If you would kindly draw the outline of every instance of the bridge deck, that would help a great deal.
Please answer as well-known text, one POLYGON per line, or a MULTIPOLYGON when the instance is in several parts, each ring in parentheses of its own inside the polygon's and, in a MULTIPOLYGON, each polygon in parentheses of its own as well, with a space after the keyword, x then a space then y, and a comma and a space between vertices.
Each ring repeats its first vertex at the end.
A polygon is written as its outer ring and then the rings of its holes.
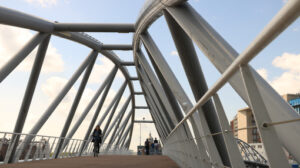
POLYGON ((118 167, 127 168, 141 168, 139 167, 148 168, 178 168, 175 162, 166 156, 141 156, 121 155, 104 155, 97 158, 89 157, 76 157, 72 158, 60 159, 40 161, 36 161, 21 163, 12 164, 4 165, 0 165, 0 168, 42 168, 51 168, 55 167, 62 168, 97 168, 101 167, 106 168, 120 168, 118 167))

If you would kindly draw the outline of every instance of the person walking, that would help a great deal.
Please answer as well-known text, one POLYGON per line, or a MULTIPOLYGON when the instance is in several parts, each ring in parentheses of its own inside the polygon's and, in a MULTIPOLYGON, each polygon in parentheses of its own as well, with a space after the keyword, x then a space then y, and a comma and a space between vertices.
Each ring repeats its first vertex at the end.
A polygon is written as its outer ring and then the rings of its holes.
POLYGON ((98 157, 100 145, 102 142, 102 130, 101 130, 99 125, 97 125, 93 132, 92 137, 93 138, 92 141, 94 143, 94 147, 93 151, 94 153, 94 157, 98 157))
POLYGON ((145 143, 146 155, 150 155, 149 154, 150 143, 148 139, 146 139, 145 143))
POLYGON ((157 138, 155 138, 154 143, 154 150, 155 154, 158 154, 158 142, 157 138))

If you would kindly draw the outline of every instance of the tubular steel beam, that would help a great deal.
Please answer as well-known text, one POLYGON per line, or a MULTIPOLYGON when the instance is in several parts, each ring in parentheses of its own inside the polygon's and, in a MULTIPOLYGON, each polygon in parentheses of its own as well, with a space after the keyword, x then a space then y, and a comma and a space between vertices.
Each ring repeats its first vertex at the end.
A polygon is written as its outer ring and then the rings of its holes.
MULTIPOLYGON (((119 114, 121 115, 117 117, 117 119, 112 123, 116 123, 116 122, 118 123, 112 126, 115 126, 109 141, 108 140, 108 145, 106 149, 107 150, 109 150, 111 146, 113 143, 113 141, 116 136, 117 131, 122 120, 128 106, 129 102, 127 103, 125 103, 119 114)), ((110 133, 110 128, 108 132, 110 133)), ((127 99, 130 100, 130 97, 127 99)), ((105 140, 104 138, 103 143, 105 140)))
POLYGON ((0 69, 0 83, 19 65, 30 53, 40 42, 46 38, 47 34, 45 33, 38 33, 17 53, 0 69))
MULTIPOLYGON (((23 99, 22 103, 14 129, 14 133, 22 133, 22 132, 30 106, 34 93, 36 86, 42 67, 46 53, 50 39, 51 35, 48 35, 42 42, 40 45, 38 50, 36 56, 31 72, 27 85, 27 86, 23 99)), ((15 153, 18 145, 19 143, 20 135, 14 134, 13 135, 11 139, 12 141, 9 148, 4 162, 7 163, 12 163, 14 160, 15 153)))
MULTIPOLYGON (((99 88, 95 94, 92 99, 87 106, 84 111, 79 118, 75 124, 72 129, 68 134, 65 141, 68 141, 69 138, 70 140, 78 129, 81 124, 90 111, 93 106, 109 82, 113 79, 115 74, 116 74, 117 69, 115 68, 113 68, 102 84, 99 88)), ((66 143, 62 146, 65 147, 67 143, 66 143)))
MULTIPOLYGON (((144 77, 142 74, 141 77, 142 77, 144 82, 149 83, 151 83, 151 85, 149 85, 149 88, 153 86, 153 90, 155 90, 158 96, 164 105, 171 119, 173 124, 177 124, 183 116, 180 110, 179 111, 175 111, 172 107, 176 105, 173 104, 172 106, 170 103, 165 92, 160 84, 157 79, 149 64, 146 59, 144 55, 141 51, 140 51, 136 53, 138 58, 139 58, 138 60, 141 64, 140 66, 144 68, 145 73, 144 77), (180 113, 182 117, 179 119, 176 118, 176 113, 180 113)), ((137 71, 140 76, 140 71, 137 65, 137 71)), ((176 103, 178 104, 177 101, 176 103)))
POLYGON ((135 120, 134 123, 154 123, 154 121, 148 120, 135 120))
MULTIPOLYGON (((146 59, 144 55, 141 51, 137 51, 136 53, 136 57, 143 67, 148 76, 151 83, 156 91, 156 92, 165 106, 167 111, 169 114, 174 124, 177 124, 183 117, 183 115, 176 99, 173 93, 165 80, 160 73, 157 74, 159 78, 160 82, 162 86, 161 87, 152 69, 146 59)), ((191 151, 197 155, 199 155, 196 157, 199 157, 204 160, 208 160, 207 157, 206 151, 204 151, 204 147, 199 149, 200 150, 200 156, 198 150, 197 152, 197 147, 194 141, 189 142, 191 143, 183 144, 180 149, 182 151, 188 150, 191 151)), ((191 131, 189 130, 189 126, 185 122, 183 127, 180 131, 179 137, 177 138, 182 138, 191 139, 192 137, 191 131)), ((202 161, 199 162, 199 159, 195 159, 190 162, 206 166, 207 162, 202 163, 202 161)), ((188 161, 192 158, 186 158, 186 161, 188 161)), ((200 143, 197 145, 201 145, 200 143)))
POLYGON ((142 80, 140 81, 141 87, 145 93, 146 93, 145 98, 146 101, 149 106, 149 111, 151 115, 157 123, 159 128, 161 129, 161 135, 163 135, 162 138, 165 139, 169 133, 171 127, 169 122, 163 111, 161 106, 157 103, 157 104, 153 101, 157 99, 155 99, 155 95, 154 97, 149 90, 150 88, 150 86, 147 87, 144 81, 142 80))
POLYGON ((129 80, 139 80, 138 77, 130 77, 129 80))
MULTIPOLYGON (((179 82, 169 66, 151 37, 147 32, 141 35, 141 38, 145 47, 149 54, 149 57, 158 75, 160 72, 168 83, 174 94, 182 107, 186 113, 190 110, 193 106, 191 102, 181 86, 179 82)), ((204 135, 210 135, 211 133, 208 127, 207 121, 205 119, 202 109, 198 109, 198 113, 195 113, 191 119, 191 122, 198 144, 202 143, 201 135, 206 137, 203 138, 212 160, 219 165, 223 165, 215 143, 210 140, 213 137, 204 135)))
POLYGON ((148 78, 146 74, 141 67, 138 67, 137 69, 139 74, 141 77, 142 81, 140 81, 141 86, 143 87, 143 91, 147 94, 149 101, 148 99, 148 104, 152 105, 153 106, 152 109, 153 112, 157 112, 157 115, 163 120, 164 126, 166 129, 166 133, 168 134, 173 129, 175 124, 172 122, 171 118, 164 107, 164 106, 157 95, 156 91, 155 90, 150 83, 148 78))
POLYGON ((135 63, 133 62, 121 62, 121 65, 124 66, 135 66, 135 63))
MULTIPOLYGON (((109 127, 106 132, 108 133, 106 135, 105 133, 102 140, 104 143, 106 139, 111 132, 112 129, 116 126, 117 126, 118 121, 121 116, 123 116, 123 115, 125 112, 130 102, 131 98, 131 96, 129 96, 126 101, 123 105, 117 116, 116 116, 114 120, 110 125, 108 122, 109 126, 109 127)), ((111 135, 114 136, 114 134, 111 135)))
POLYGON ((144 95, 144 92, 134 92, 135 95, 144 95))
POLYGON ((126 139, 128 135, 130 130, 131 130, 132 124, 130 123, 131 124, 127 127, 125 132, 120 141, 120 145, 118 146, 123 146, 124 142, 126 139))
POLYGON ((5 24, 29 29, 41 32, 52 32, 53 28, 53 23, 50 22, 31 15, 30 15, 20 12, 10 9, 4 7, 0 7, 0 20, 1 24, 5 24))
POLYGON ((242 76, 243 81, 247 92, 254 118, 255 118, 256 124, 260 134, 259 134, 263 143, 268 159, 268 163, 270 164, 270 167, 289 167, 289 164, 286 156, 284 152, 281 144, 279 140, 275 131, 274 127, 266 127, 265 128, 264 123, 270 123, 271 121, 266 108, 260 92, 257 87, 257 84, 256 84, 251 71, 249 67, 247 65, 245 66, 241 66, 240 69, 242 76))
MULTIPOLYGON (((172 17, 169 13, 164 11, 164 15, 166 20, 173 39, 183 66, 190 85, 196 101, 198 101, 205 93, 208 89, 205 78, 200 65, 193 43, 184 31, 177 23, 172 17)), ((204 113, 204 116, 207 121, 211 133, 221 132, 221 128, 217 119, 217 115, 211 100, 210 100, 201 107, 204 113)), ((230 167, 229 157, 227 153, 227 149, 225 145, 224 140, 222 135, 216 135, 212 137, 214 140, 223 162, 223 164, 230 167)))
POLYGON ((88 57, 90 57, 91 55, 92 59, 91 62, 90 62, 85 71, 84 75, 82 79, 76 95, 73 101, 71 108, 69 112, 60 136, 61 139, 59 139, 56 150, 55 151, 53 157, 54 158, 56 159, 58 156, 60 154, 62 145, 63 145, 64 139, 68 131, 74 116, 77 109, 78 105, 80 101, 90 75, 95 63, 98 53, 97 51, 92 51, 88 57))
MULTIPOLYGON (((110 113, 109 117, 106 122, 106 124, 102 132, 103 135, 105 135, 107 131, 113 117, 118 106, 124 92, 127 85, 125 84, 127 84, 126 81, 125 81, 121 87, 120 90, 120 95, 119 93, 118 97, 114 103, 114 106, 110 113)), ((99 123, 100 126, 103 123, 99 123)), ((129 99, 128 102, 129 104, 129 99)))
MULTIPOLYGON (((235 73, 239 67, 240 64, 246 64, 250 60, 274 39, 294 21, 299 15, 300 5, 300 1, 296 0, 290 0, 270 22, 245 51, 238 57, 238 53, 199 15, 192 7, 187 4, 174 7, 170 7, 166 8, 168 11, 189 36, 199 47, 223 75, 213 88, 205 96, 204 100, 208 98, 224 84, 228 80, 231 85, 249 106, 249 103, 246 92, 243 87, 241 75, 239 73, 235 73), (189 26, 197 27, 197 29, 192 28, 189 26)), ((257 84, 269 113, 272 121, 279 121, 299 118, 292 107, 286 102, 282 98, 253 68, 250 68, 257 84), (282 111, 285 111, 285 116, 282 115, 282 111)), ((281 141, 289 152, 295 157, 298 162, 300 162, 300 151, 295 149, 300 139, 300 134, 296 133, 300 131, 300 124, 296 122, 274 127, 281 141), (293 137, 291 138, 285 138, 287 137, 293 137)), ((197 106, 205 101, 198 102, 197 106)))
POLYGON ((150 107, 146 106, 135 106, 135 109, 148 109, 150 107))
POLYGON ((114 140, 118 137, 118 138, 115 144, 117 144, 115 145, 119 144, 119 142, 122 136, 126 126, 132 114, 133 110, 131 109, 130 111, 123 122, 122 122, 121 126, 118 130, 116 134, 117 136, 115 136, 114 140))
POLYGON ((104 103, 106 99, 108 93, 114 80, 116 74, 118 70, 117 66, 116 65, 113 69, 113 73, 112 77, 106 87, 103 94, 102 95, 97 107, 96 111, 95 112, 88 128, 85 135, 84 140, 80 147, 79 151, 78 156, 81 156, 82 152, 83 152, 86 145, 87 144, 86 141, 88 141, 90 135, 93 129, 95 123, 101 110, 104 103))
POLYGON ((234 137, 233 132, 231 132, 231 129, 227 118, 221 102, 219 97, 216 93, 213 97, 214 102, 216 109, 218 120, 220 124, 221 130, 223 133, 222 135, 227 149, 229 160, 230 158, 230 164, 232 168, 241 168, 245 167, 245 165, 242 157, 237 145, 236 141, 234 137))
POLYGON ((101 48, 103 50, 132 50, 133 48, 131 44, 126 45, 124 44, 103 44, 101 48))
MULTIPOLYGON (((119 99, 123 93, 123 90, 124 92, 126 86, 126 82, 124 82, 124 83, 119 89, 117 93, 114 97, 112 101, 110 103, 105 112, 100 119, 97 124, 98 125, 101 127, 101 125, 105 119, 108 115, 111 110, 115 108, 116 104, 118 104, 119 99)), ((82 151, 84 151, 91 140, 91 137, 89 137, 91 133, 90 131, 89 134, 86 134, 88 139, 87 140, 86 144, 85 145, 87 146, 83 146, 82 144, 82 151)), ((99 108, 97 108, 97 113, 99 109, 99 113, 101 108, 103 104, 101 101, 102 104, 99 103, 99 108)), ((93 129, 89 130, 92 131, 92 130, 93 129)), ((103 133, 104 135, 104 130, 103 133)), ((106 125, 105 126, 106 128, 106 125)))
POLYGON ((107 24, 89 23, 54 23, 54 31, 62 31, 81 32, 117 32, 124 33, 135 32, 134 24, 120 24, 122 23, 116 24, 107 24))
MULTIPOLYGON (((119 89, 116 95, 115 95, 113 99, 107 108, 105 112, 100 119, 97 124, 97 125, 101 126, 101 125, 107 116, 109 112, 110 112, 113 107, 114 109, 115 104, 118 104, 118 102, 117 102, 119 98, 120 98, 123 93, 123 90, 124 92, 126 86, 126 82, 124 82, 124 83, 119 89)), ((88 138, 86 144, 83 143, 81 147, 81 153, 80 151, 79 156, 81 156, 81 154, 84 150, 85 152, 86 147, 88 147, 90 140, 91 142, 91 137, 89 137, 92 130, 92 127, 89 133, 88 131, 86 135, 86 138, 88 138)), ((97 108, 96 112, 100 112, 102 106, 104 102, 100 102, 98 107, 100 108, 97 108)))
POLYGON ((93 57, 90 54, 90 56, 86 58, 80 66, 72 76, 69 81, 68 81, 60 92, 53 101, 48 107, 47 109, 37 122, 30 131, 29 135, 25 138, 18 151, 18 156, 17 154, 16 158, 20 157, 22 150, 26 146, 29 144, 33 137, 34 136, 29 136, 32 135, 37 134, 37 133, 45 123, 62 100, 64 97, 68 92, 79 77, 81 74, 91 61, 93 57))

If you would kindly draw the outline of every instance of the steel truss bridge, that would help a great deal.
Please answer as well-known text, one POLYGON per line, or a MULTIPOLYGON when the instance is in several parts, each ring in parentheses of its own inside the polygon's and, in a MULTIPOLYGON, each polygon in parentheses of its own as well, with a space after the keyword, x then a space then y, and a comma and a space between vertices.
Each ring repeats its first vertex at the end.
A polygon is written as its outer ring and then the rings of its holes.
POLYGON ((0 23, 7 25, 29 29, 38 33, 0 69, 0 83, 28 56, 32 50, 38 46, 38 51, 30 75, 13 133, 1 132, 2 137, 0 149, 4 147, 6 136, 11 136, 4 159, 4 163, 14 163, 20 161, 36 160, 90 155, 91 151, 90 135, 94 125, 107 119, 103 132, 112 134, 111 138, 103 137, 105 144, 101 148, 103 154, 128 154, 128 149, 132 138, 133 126, 135 119, 135 109, 149 109, 152 118, 163 145, 163 154, 175 161, 181 167, 232 167, 239 168, 253 166, 279 168, 289 168, 288 160, 284 153, 283 147, 300 163, 300 126, 299 117, 292 108, 281 97, 248 63, 292 23, 297 19, 300 13, 300 0, 289 0, 284 6, 246 49, 242 53, 238 53, 231 45, 224 40, 186 0, 147 0, 135 24, 67 23, 52 22, 4 7, 0 7, 0 23), (28 134, 22 133, 23 128, 40 73, 51 36, 56 36, 79 43, 91 49, 90 53, 73 74, 63 88, 37 121, 28 134), (218 90, 227 83, 230 84, 238 94, 252 109, 261 138, 267 155, 267 161, 248 146, 240 141, 235 141, 221 102, 218 96, 218 90), (171 33, 187 78, 193 93, 196 103, 189 98, 147 30, 159 17, 164 17, 171 33), (115 65, 79 118, 74 127, 69 128, 97 57, 99 53, 111 60, 115 65), (82 73, 83 75, 71 108, 60 136, 56 137, 38 135, 39 131, 82 73), (111 32, 134 33, 133 43, 129 45, 113 44, 104 44, 83 32, 111 32), (208 88, 194 47, 193 41, 222 75, 211 88, 208 88), (72 137, 95 103, 101 93, 102 96, 86 133, 84 139, 73 139, 72 137), (119 69, 126 79, 106 110, 101 108, 114 80, 119 69), (112 50, 133 50, 134 62, 123 62, 112 50), (115 112, 126 86, 130 91, 130 95, 119 112, 115 112), (147 103, 146 107, 135 106, 135 95, 143 95, 147 103), (143 92, 136 91, 133 86, 133 80, 138 80, 143 92), (138 76, 130 76, 127 67, 134 66, 138 76), (130 113, 125 116, 126 108, 131 108, 130 113), (105 111, 96 122, 101 109, 105 111), (146 53, 142 51, 141 47, 145 47, 146 53), (128 107, 130 101, 132 106, 128 107))

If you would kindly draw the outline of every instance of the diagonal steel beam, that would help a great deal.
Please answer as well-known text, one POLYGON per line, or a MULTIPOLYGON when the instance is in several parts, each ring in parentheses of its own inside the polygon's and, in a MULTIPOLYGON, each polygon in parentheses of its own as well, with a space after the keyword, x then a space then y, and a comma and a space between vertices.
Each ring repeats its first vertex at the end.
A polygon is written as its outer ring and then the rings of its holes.
MULTIPOLYGON (((169 66, 151 37, 146 31, 145 33, 141 35, 141 39, 146 48, 149 53, 149 57, 152 63, 155 68, 157 73, 161 73, 167 82, 185 112, 187 113, 193 106, 191 102, 181 86, 178 81, 176 77, 169 66)), ((205 119, 202 109, 200 108, 197 113, 191 117, 191 123, 194 130, 194 133, 197 140, 198 144, 202 143, 200 137, 205 136, 204 141, 209 152, 210 156, 214 163, 222 165, 221 158, 216 147, 216 144, 210 140, 213 136, 206 136, 204 135, 210 135, 211 133, 208 127, 207 121, 205 119)))
POLYGON ((66 137, 66 138, 65 142, 63 146, 64 148, 67 144, 69 140, 67 139, 71 139, 75 133, 78 129, 81 124, 90 111, 93 106, 103 91, 108 84, 114 77, 117 71, 117 69, 113 68, 106 78, 99 88, 95 94, 92 99, 87 106, 84 111, 79 118, 75 124, 72 129, 68 134, 66 137))
POLYGON ((125 119, 122 123, 120 128, 118 130, 114 139, 114 141, 117 140, 115 143, 115 144, 119 144, 120 138, 121 138, 125 128, 133 112, 132 108, 129 113, 127 115, 125 119))
MULTIPOLYGON (((166 8, 168 12, 172 15, 177 22, 184 30, 188 35, 198 46, 219 71, 222 75, 233 62, 237 58, 238 54, 206 21, 188 4, 185 3, 182 5, 166 8)), ((280 11, 264 29, 250 46, 242 54, 253 57, 258 53, 274 39, 299 16, 300 2, 297 0, 290 0, 280 11)), ((277 121, 293 119, 298 117, 294 110, 282 98, 253 68, 250 68, 260 91, 262 92, 262 96, 269 113, 272 121, 277 121), (282 111, 286 111, 283 119, 282 111)), ((294 148, 300 139, 300 135, 296 133, 299 127, 299 123, 292 123, 274 128, 278 134, 281 141, 290 153, 295 157, 298 162, 300 161, 300 151, 294 148), (287 137, 294 137, 292 138, 285 138, 287 137)), ((248 105, 250 104, 247 98, 247 95, 244 89, 240 73, 236 73, 230 78, 229 82, 233 88, 242 98, 248 105)), ((250 57, 247 58, 249 61, 250 57)))
POLYGON ((38 33, 17 53, 0 69, 0 83, 19 65, 30 53, 37 45, 47 37, 47 34, 45 33, 38 33))
MULTIPOLYGON (((39 47, 31 72, 27 85, 27 87, 23 98, 22 103, 14 129, 14 133, 22 133, 22 132, 26 119, 30 106, 38 80, 42 67, 51 36, 47 34, 47 36, 42 42, 39 47)), ((9 148, 6 153, 6 156, 4 162, 6 163, 10 163, 14 162, 16 149, 19 143, 20 135, 14 134, 13 134, 12 139, 11 137, 12 141, 10 144, 9 148)), ((15 160, 18 161, 18 158, 15 160)))
MULTIPOLYGON (((164 11, 164 15, 166 20, 174 42, 178 52, 181 62, 183 66, 191 88, 195 99, 197 101, 203 96, 208 89, 205 78, 203 73, 192 41, 189 37, 184 31, 177 23, 168 12, 164 11)), ((202 106, 202 109, 209 128, 212 133, 220 132, 221 128, 217 118, 217 115, 211 100, 210 100, 202 106)), ((224 165, 231 166, 227 152, 227 149, 222 135, 217 135, 212 137, 219 152, 224 165)))
MULTIPOLYGON (((105 135, 107 131, 112 119, 117 108, 121 99, 127 85, 127 83, 125 80, 121 87, 118 93, 118 96, 114 103, 114 106, 110 113, 108 120, 107 119, 106 124, 102 132, 103 135, 105 135)), ((103 123, 101 122, 97 123, 100 125, 103 123)))
POLYGON ((94 66, 96 59, 98 55, 98 52, 94 50, 90 53, 89 58, 91 55, 92 59, 91 62, 90 62, 85 71, 84 75, 82 79, 76 95, 72 104, 71 108, 69 112, 63 128, 60 135, 60 139, 59 140, 55 151, 53 157, 54 158, 56 159, 58 156, 60 154, 62 145, 63 145, 64 139, 68 131, 74 116, 80 101, 85 88, 89 78, 92 70, 94 66))
POLYGON ((88 65, 91 61, 93 57, 90 54, 90 56, 86 58, 73 75, 53 101, 48 107, 44 113, 30 131, 30 135, 26 136, 26 137, 23 142, 18 151, 18 155, 16 156, 17 158, 20 157, 22 150, 26 146, 28 145, 33 138, 35 136, 31 136, 33 135, 38 133, 38 132, 41 128, 46 122, 56 108, 76 81, 84 70, 88 65))
POLYGON ((106 87, 104 93, 103 93, 99 102, 97 108, 95 112, 88 128, 85 135, 84 140, 81 145, 79 151, 78 156, 82 156, 81 155, 88 143, 89 137, 100 112, 105 101, 108 93, 114 80, 116 74, 118 70, 117 66, 116 65, 113 69, 113 73, 112 77, 106 87))
MULTIPOLYGON (((111 131, 114 127, 116 128, 118 124, 115 124, 120 122, 118 122, 121 116, 123 116, 123 115, 125 112, 128 106, 131 99, 131 96, 129 96, 126 101, 123 105, 121 109, 118 114, 113 121, 112 124, 109 125, 109 127, 106 132, 108 132, 108 133, 104 135, 102 141, 104 142, 111 132, 111 131)), ((114 132, 111 137, 111 139, 114 135, 114 132)), ((109 142, 108 144, 110 144, 109 142)))

